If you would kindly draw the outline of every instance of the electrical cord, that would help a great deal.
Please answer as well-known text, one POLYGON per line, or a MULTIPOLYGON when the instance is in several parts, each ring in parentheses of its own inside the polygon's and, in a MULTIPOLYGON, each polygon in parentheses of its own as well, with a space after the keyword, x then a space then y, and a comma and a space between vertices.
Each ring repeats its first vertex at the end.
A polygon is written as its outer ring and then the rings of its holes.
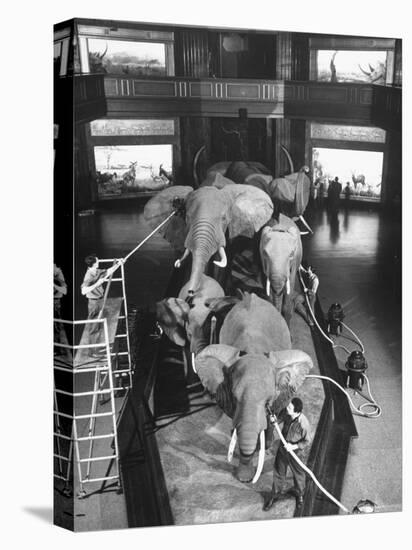
MULTIPOLYGON (((307 375, 307 377, 326 379, 335 384, 347 397, 352 408, 359 415, 368 418, 377 418, 381 415, 382 410, 373 397, 370 390, 370 384, 366 375, 363 372, 362 375, 367 384, 369 397, 358 390, 356 390, 362 397, 369 402, 356 407, 348 394, 343 387, 339 385, 336 381, 328 377, 319 375, 307 375), (366 407, 370 407, 374 409, 370 412, 366 412, 362 409, 366 407)), ((301 272, 299 268, 299 278, 304 291, 306 303, 311 316, 318 329, 325 339, 327 339, 331 344, 333 348, 343 348, 349 356, 351 352, 344 345, 337 344, 328 336, 325 333, 320 326, 312 309, 308 297, 308 289, 304 283, 301 272)), ((365 350, 362 342, 353 330, 349 326, 342 322, 340 323, 356 338, 357 342, 360 347, 363 355, 365 350)))
MULTIPOLYGON (((341 390, 346 396, 352 408, 361 416, 369 418, 378 418, 381 414, 381 408, 374 400, 369 398, 363 394, 360 395, 369 401, 369 403, 365 403, 358 407, 356 407, 348 393, 341 385, 331 378, 323 375, 306 375, 305 379, 306 378, 315 378, 327 380, 331 382, 341 390), (362 409, 367 406, 376 408, 374 409, 376 410, 369 413, 363 412, 362 409)), ((368 391, 370 391, 369 386, 369 382, 366 376, 367 375, 363 375, 367 382, 368 387, 368 391)))

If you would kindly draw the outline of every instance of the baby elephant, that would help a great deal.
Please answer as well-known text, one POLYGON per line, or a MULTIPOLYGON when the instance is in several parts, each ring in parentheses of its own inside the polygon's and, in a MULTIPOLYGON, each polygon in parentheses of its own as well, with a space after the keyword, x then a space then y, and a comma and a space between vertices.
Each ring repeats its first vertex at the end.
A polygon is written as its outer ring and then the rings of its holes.
POLYGON ((203 274, 201 278, 200 289, 189 299, 184 299, 187 295, 190 282, 186 283, 181 289, 177 298, 167 298, 161 301, 156 304, 156 314, 158 322, 170 340, 179 346, 184 347, 189 340, 190 350, 194 355, 210 343, 208 331, 204 325, 212 311, 205 305, 212 299, 224 297, 224 292, 221 286, 212 278, 203 274))

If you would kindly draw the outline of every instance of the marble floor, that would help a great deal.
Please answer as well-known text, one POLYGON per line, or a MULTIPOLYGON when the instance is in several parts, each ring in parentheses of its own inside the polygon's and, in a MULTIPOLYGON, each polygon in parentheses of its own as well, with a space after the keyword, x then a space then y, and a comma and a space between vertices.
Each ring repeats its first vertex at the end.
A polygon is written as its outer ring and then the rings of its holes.
MULTIPOLYGON (((377 505, 376 512, 400 511, 402 507, 402 369, 401 360, 402 346, 401 287, 401 216, 367 209, 342 209, 336 218, 331 218, 324 209, 311 210, 306 217, 316 233, 304 243, 306 260, 312 263, 320 279, 318 297, 325 314, 333 302, 339 302, 343 307, 345 315, 344 321, 360 338, 365 349, 365 356, 368 366, 366 373, 370 382, 371 394, 383 411, 377 419, 354 416, 359 437, 352 441, 341 498, 342 503, 350 509, 361 499, 369 498, 377 505)), ((335 350, 339 366, 343 368, 348 354, 343 350, 335 350)), ((366 401, 358 397, 354 397, 357 407, 366 401)), ((354 344, 349 351, 358 349, 354 344)))

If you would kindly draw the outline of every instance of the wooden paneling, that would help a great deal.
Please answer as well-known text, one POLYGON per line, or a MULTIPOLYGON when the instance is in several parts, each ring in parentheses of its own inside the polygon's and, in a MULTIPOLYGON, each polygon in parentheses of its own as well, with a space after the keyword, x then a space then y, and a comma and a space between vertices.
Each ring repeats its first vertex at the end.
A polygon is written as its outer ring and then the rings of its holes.
POLYGON ((103 118, 106 114, 107 107, 106 103, 104 79, 103 75, 76 75, 78 76, 60 79, 59 86, 67 86, 73 89, 74 98, 75 120, 78 123, 89 121, 99 118, 103 118))
POLYGON ((323 83, 308 81, 304 82, 288 81, 285 84, 285 117, 324 121, 335 121, 344 123, 351 122, 358 124, 372 124, 373 89, 378 86, 358 84, 341 84, 323 83))
MULTIPOLYGON (((385 129, 401 129, 402 101, 401 88, 350 83, 324 83, 309 81, 278 81, 210 79, 196 80, 185 78, 141 79, 96 75, 74 77, 76 120, 85 121, 106 116, 134 117, 139 116, 182 116, 239 117, 239 109, 246 109, 248 118, 295 118, 328 122, 363 124, 381 127, 385 129)), ((70 79, 61 79, 61 85, 70 86, 70 79)))
POLYGON ((185 31, 183 30, 175 34, 175 58, 176 76, 196 78, 206 78, 210 76, 209 71, 209 49, 208 34, 207 30, 195 30, 185 31))
POLYGON ((248 117, 266 118, 279 118, 283 116, 283 83, 276 81, 265 81, 210 79, 199 80, 193 81, 189 79, 173 78, 154 79, 148 80, 118 77, 105 76, 105 89, 109 116, 131 116, 147 114, 163 116, 172 114, 176 116, 230 116, 237 117, 240 109, 246 109, 248 117), (129 99, 134 101, 123 101, 129 99))
POLYGON ((387 129, 401 131, 402 123, 402 92, 401 88, 379 86, 375 86, 373 90, 372 107, 372 119, 377 123, 375 124, 387 129))

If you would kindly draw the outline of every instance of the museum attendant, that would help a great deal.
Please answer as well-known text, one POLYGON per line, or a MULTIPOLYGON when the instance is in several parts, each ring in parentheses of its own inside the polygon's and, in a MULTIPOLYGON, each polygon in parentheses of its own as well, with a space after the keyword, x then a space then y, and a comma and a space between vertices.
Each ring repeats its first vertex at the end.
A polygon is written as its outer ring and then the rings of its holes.
MULTIPOLYGON (((293 476, 296 499, 296 503, 298 507, 302 507, 306 480, 306 473, 291 454, 289 451, 293 451, 300 458, 303 451, 310 445, 312 438, 309 421, 303 413, 303 404, 300 398, 294 397, 286 408, 286 413, 282 430, 282 434, 287 443, 285 448, 281 441, 274 461, 273 480, 272 490, 270 498, 265 504, 264 511, 269 511, 282 494, 288 466, 290 467, 293 476)), ((280 417, 283 416, 281 412, 280 417)))

